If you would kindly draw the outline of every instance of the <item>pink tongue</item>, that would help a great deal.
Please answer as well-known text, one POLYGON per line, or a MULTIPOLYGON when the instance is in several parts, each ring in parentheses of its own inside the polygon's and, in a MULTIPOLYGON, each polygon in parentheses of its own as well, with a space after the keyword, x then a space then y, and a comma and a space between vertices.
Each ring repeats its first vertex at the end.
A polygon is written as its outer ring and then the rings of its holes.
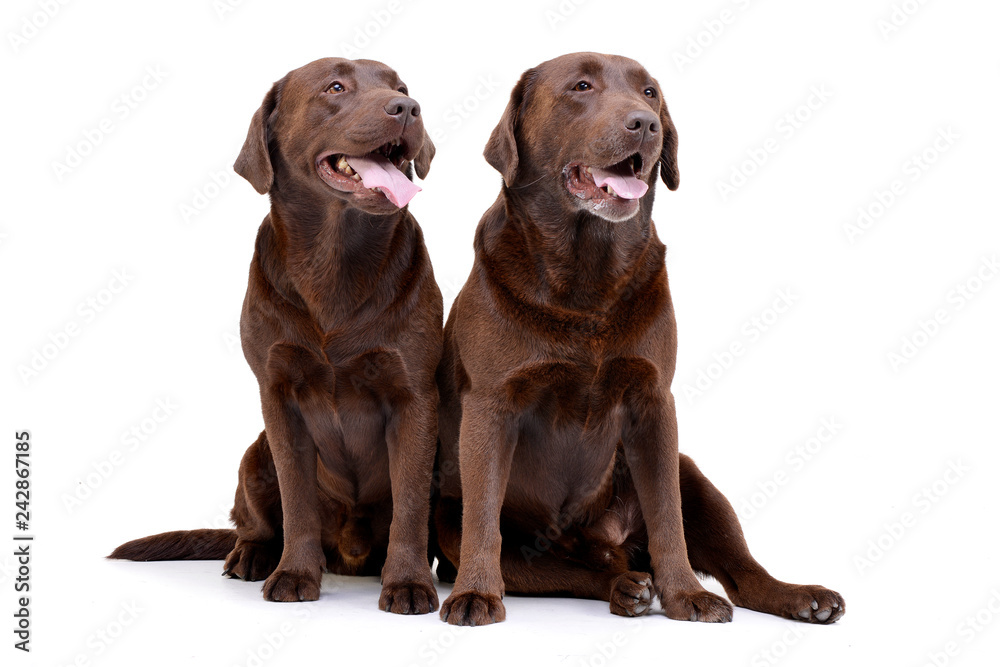
POLYGON ((637 199, 643 196, 648 189, 648 185, 636 177, 631 167, 621 163, 606 169, 592 167, 591 172, 597 187, 610 185, 615 194, 624 199, 637 199))
POLYGON ((405 206, 421 188, 417 186, 383 156, 370 154, 362 157, 346 157, 347 162, 353 170, 359 174, 365 187, 370 189, 378 187, 394 205, 401 208, 405 206))

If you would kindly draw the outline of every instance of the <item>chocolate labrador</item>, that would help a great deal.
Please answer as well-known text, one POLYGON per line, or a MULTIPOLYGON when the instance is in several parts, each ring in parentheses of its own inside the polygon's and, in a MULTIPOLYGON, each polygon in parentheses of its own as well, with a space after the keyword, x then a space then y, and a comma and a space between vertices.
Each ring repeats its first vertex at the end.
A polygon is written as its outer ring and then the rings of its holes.
POLYGON ((419 226, 405 206, 419 189, 410 178, 426 176, 435 148, 425 133, 419 107, 395 71, 377 61, 332 59, 314 61, 276 81, 253 118, 235 169, 260 193, 269 193, 271 207, 258 232, 241 320, 243 352, 259 382, 265 429, 243 456, 232 517, 236 530, 179 531, 140 539, 121 546, 110 557, 145 560, 225 558, 225 574, 247 580, 264 580, 263 596, 274 601, 317 600, 322 573, 382 575, 381 609, 402 614, 431 612, 438 603, 427 556, 430 486, 436 445, 438 396, 434 376, 442 344, 442 302, 419 226))
POLYGON ((631 616, 646 613, 655 595, 671 619, 713 622, 731 621, 731 603, 701 587, 695 572, 715 576, 735 605, 799 620, 829 624, 842 616, 846 607, 840 594, 819 586, 789 584, 774 579, 750 555, 733 507, 686 456, 679 454, 674 399, 669 388, 675 371, 676 328, 665 266, 665 249, 651 220, 657 170, 670 191, 678 188, 677 135, 659 85, 640 64, 624 57, 581 53, 555 58, 523 73, 486 147, 485 159, 504 176, 501 194, 477 225, 474 268, 450 311, 438 379, 442 403, 438 463, 440 490, 434 511, 442 579, 456 575, 454 590, 441 607, 441 618, 454 625, 480 625, 504 620, 503 593, 560 594, 609 601, 612 613, 631 616))

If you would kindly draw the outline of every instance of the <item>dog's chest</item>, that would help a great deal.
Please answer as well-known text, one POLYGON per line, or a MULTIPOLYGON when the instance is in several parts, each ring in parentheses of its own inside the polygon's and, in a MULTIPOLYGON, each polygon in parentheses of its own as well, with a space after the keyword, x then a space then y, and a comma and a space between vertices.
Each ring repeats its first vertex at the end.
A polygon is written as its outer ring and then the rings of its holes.
POLYGON ((333 371, 333 388, 326 394, 325 407, 329 418, 311 420, 310 427, 319 431, 312 433, 324 469, 321 479, 325 492, 350 506, 382 499, 388 494, 388 452, 386 440, 386 430, 393 415, 410 396, 409 381, 401 356, 394 350, 377 349, 353 356, 336 357, 327 364, 333 371))
POLYGON ((656 366, 650 361, 640 356, 621 355, 593 360, 547 360, 525 363, 510 373, 504 383, 506 398, 514 412, 555 427, 570 426, 591 431, 602 431, 617 424, 623 410, 635 408, 649 392, 655 392, 659 376, 656 366))
POLYGON ((576 520, 603 498, 610 485, 616 450, 630 421, 637 417, 652 392, 658 392, 656 367, 649 360, 635 356, 614 356, 595 363, 563 360, 555 360, 525 364, 514 370, 506 379, 504 390, 518 423, 518 437, 506 502, 516 513, 541 506, 551 511, 569 512, 576 520))
POLYGON ((335 356, 331 359, 336 385, 334 396, 334 406, 338 406, 348 399, 354 404, 369 402, 394 408, 410 397, 410 380, 406 366, 401 355, 397 350, 378 348, 351 356, 335 356))

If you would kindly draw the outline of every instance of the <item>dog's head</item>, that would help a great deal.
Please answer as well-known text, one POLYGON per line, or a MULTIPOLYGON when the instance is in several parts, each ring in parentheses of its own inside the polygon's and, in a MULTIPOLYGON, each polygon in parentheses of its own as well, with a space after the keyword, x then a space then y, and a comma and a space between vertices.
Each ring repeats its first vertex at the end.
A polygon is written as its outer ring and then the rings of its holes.
POLYGON ((483 152, 488 162, 501 173, 508 188, 549 190, 547 199, 574 211, 585 211, 615 223, 631 218, 639 211, 641 200, 654 182, 657 164, 664 183, 672 190, 678 188, 677 135, 659 85, 639 63, 624 57, 590 53, 576 53, 555 58, 525 72, 514 88, 503 116, 483 152))
POLYGON ((288 191, 299 197, 303 188, 322 196, 339 198, 352 207, 374 214, 388 214, 405 206, 419 188, 412 183, 413 166, 421 179, 425 178, 436 149, 424 130, 419 106, 395 71, 377 61, 330 58, 318 60, 292 71, 273 85, 252 119, 244 146, 233 167, 261 193, 288 191))

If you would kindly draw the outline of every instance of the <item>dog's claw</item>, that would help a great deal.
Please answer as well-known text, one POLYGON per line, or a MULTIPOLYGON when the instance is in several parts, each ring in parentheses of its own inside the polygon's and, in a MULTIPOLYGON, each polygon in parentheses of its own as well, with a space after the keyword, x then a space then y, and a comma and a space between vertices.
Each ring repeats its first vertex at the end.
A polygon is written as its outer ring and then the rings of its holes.
POLYGON ((814 623, 827 624, 835 622, 844 615, 846 608, 843 598, 836 592, 817 585, 797 585, 778 582, 771 590, 767 591, 762 599, 752 604, 741 602, 740 606, 770 613, 794 620, 814 623))

